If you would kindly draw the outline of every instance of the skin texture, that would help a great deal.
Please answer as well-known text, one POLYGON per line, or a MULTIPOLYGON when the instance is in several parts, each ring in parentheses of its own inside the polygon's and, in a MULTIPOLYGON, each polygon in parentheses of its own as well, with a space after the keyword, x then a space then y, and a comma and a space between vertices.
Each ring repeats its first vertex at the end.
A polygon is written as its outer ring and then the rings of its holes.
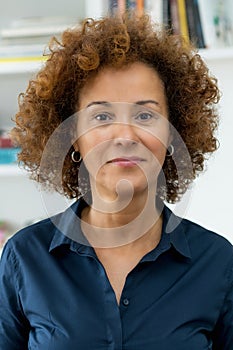
POLYGON ((81 155, 90 176, 92 199, 92 205, 84 210, 82 220, 92 226, 90 231, 83 225, 84 231, 95 247, 106 243, 110 246, 122 246, 126 241, 118 239, 124 236, 122 226, 127 225, 127 242, 134 241, 156 226, 160 221, 155 202, 157 179, 158 175, 162 168, 166 154, 167 146, 170 142, 171 138, 168 120, 167 105, 163 83, 157 73, 150 67, 140 62, 136 62, 122 69, 105 68, 95 78, 90 80, 81 91, 79 106, 81 111, 78 120, 77 128, 81 134, 75 143, 75 148, 81 155), (100 236, 103 241, 93 241, 91 236, 93 227, 101 227, 100 236), (109 239, 109 231, 105 237, 102 228, 113 228, 117 228, 109 239), (138 119, 138 107, 148 119, 138 119), (110 117, 110 121, 105 122, 98 120, 99 116, 110 117), (140 215, 144 208, 145 211, 140 220, 134 221, 140 215), (106 107, 106 103, 112 103, 111 107, 106 107), (129 161, 133 156, 136 161, 129 161), (132 237, 128 233, 133 232, 132 237), (148 225, 145 228, 145 221, 148 225), (145 111, 150 113, 145 115, 145 111), (140 105, 136 105, 137 101, 140 105))
MULTIPOLYGON (((82 126, 78 124, 78 129, 83 129, 84 135, 80 137, 76 144, 76 149, 81 155, 91 176, 91 182, 97 181, 97 190, 109 200, 113 200, 117 197, 116 190, 117 183, 122 179, 126 179, 132 184, 135 194, 140 193, 141 199, 144 192, 146 196, 148 187, 146 175, 150 179, 151 173, 155 174, 152 177, 155 188, 156 182, 155 169, 151 169, 153 162, 153 157, 162 167, 166 153, 166 147, 169 142, 169 132, 168 125, 164 119, 168 116, 166 99, 163 84, 157 73, 151 68, 142 63, 138 62, 133 64, 126 68, 115 70, 117 69, 106 68, 97 75, 96 78, 85 85, 80 94, 80 109, 92 109, 88 105, 99 101, 136 103, 138 101, 156 101, 156 104, 151 102, 146 103, 143 105, 164 116, 157 120, 139 121, 132 124, 127 116, 127 109, 133 108, 129 106, 114 105, 114 111, 117 115, 117 123, 112 122, 106 125, 100 122, 92 121, 88 121, 86 117, 81 118, 81 122, 82 126), (111 159, 129 156, 139 156, 143 159, 138 165, 132 166, 123 162, 109 162, 111 159), (160 139, 157 138, 158 129, 160 129, 159 135, 160 139), (88 153, 87 162, 84 161, 88 153), (101 158, 104 158, 101 165, 101 158), (96 169, 93 169, 93 164, 96 169), (90 131, 88 129, 92 127, 90 131)), ((94 105, 94 110, 98 112, 100 107, 94 105)), ((94 191, 94 184, 92 184, 92 194, 94 191)))

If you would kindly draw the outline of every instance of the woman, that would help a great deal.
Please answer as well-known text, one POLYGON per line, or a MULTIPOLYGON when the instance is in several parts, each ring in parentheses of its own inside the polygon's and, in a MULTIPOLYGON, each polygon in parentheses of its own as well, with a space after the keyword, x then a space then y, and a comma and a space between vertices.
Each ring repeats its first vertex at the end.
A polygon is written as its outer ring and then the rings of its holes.
POLYGON ((39 182, 62 193, 68 197, 77 199, 72 206, 62 213, 23 229, 6 243, 1 261, 0 322, 0 345, 3 350, 24 349, 90 349, 175 350, 233 349, 233 246, 222 237, 191 222, 177 217, 163 204, 164 200, 171 203, 178 201, 197 174, 202 171, 206 155, 216 150, 217 142, 214 136, 218 118, 214 105, 218 102, 219 94, 216 82, 195 50, 180 38, 171 35, 153 25, 147 16, 125 16, 121 19, 107 17, 99 21, 87 20, 82 27, 64 31, 61 44, 54 40, 50 47, 52 52, 45 65, 34 80, 30 81, 26 93, 21 96, 15 127, 11 135, 22 150, 18 158, 39 182))

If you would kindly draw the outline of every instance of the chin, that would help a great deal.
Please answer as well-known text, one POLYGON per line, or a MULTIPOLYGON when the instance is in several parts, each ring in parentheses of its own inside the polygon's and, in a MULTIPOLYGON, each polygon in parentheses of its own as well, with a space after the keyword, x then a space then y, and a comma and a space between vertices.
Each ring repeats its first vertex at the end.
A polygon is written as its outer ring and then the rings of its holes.
MULTIPOLYGON (((107 184, 109 185, 105 187, 104 192, 112 197, 117 197, 115 196, 121 197, 117 199, 121 199, 123 200, 132 198, 140 194, 144 193, 146 194, 149 190, 149 185, 145 178, 143 181, 138 181, 139 179, 135 180, 135 179, 126 178, 122 178, 115 182, 111 181, 112 182, 107 184)), ((153 187, 155 187, 155 184, 153 184, 153 187)))

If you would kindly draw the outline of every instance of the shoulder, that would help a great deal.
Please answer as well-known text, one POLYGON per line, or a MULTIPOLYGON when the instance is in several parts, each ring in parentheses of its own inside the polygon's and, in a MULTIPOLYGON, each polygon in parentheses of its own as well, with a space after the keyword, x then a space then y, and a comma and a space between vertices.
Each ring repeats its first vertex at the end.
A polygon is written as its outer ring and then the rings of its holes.
POLYGON ((230 241, 221 235, 208 229, 201 225, 196 223, 189 219, 178 216, 168 208, 166 206, 164 209, 164 229, 166 233, 171 233, 171 239, 173 243, 177 246, 181 247, 186 247, 186 251, 189 251, 189 255, 193 257, 193 261, 197 261, 204 260, 208 263, 216 263, 225 267, 229 264, 233 264, 233 246, 230 241))
POLYGON ((190 247, 191 252, 199 258, 202 256, 208 257, 212 260, 213 259, 220 264, 225 266, 229 265, 233 266, 233 246, 231 242, 226 238, 221 235, 198 224, 192 221, 187 219, 183 219, 181 224, 182 224, 185 234, 187 240, 190 247))
POLYGON ((183 234, 191 245, 198 244, 199 247, 205 249, 209 246, 216 245, 224 248, 233 254, 233 246, 231 242, 226 238, 222 235, 207 228, 187 218, 185 218, 175 214, 171 209, 166 206, 164 208, 164 229, 167 233, 171 233, 175 235, 179 235, 183 234))
POLYGON ((41 254, 45 252, 50 252, 52 244, 54 247, 54 244, 58 246, 64 244, 70 243, 72 239, 72 229, 75 233, 74 225, 79 222, 76 218, 82 208, 80 202, 76 202, 69 207, 64 211, 26 227, 22 229, 13 235, 7 242, 4 248, 3 253, 4 255, 8 251, 14 252, 22 257, 26 254, 28 257, 31 253, 31 256, 41 254))
POLYGON ((202 239, 202 243, 206 242, 207 244, 210 243, 217 243, 224 246, 228 247, 230 250, 233 249, 233 246, 229 240, 220 234, 209 229, 203 226, 188 219, 182 219, 182 223, 187 236, 193 239, 199 240, 202 239))
MULTIPOLYGON (((55 233, 56 227, 53 220, 51 218, 47 218, 24 228, 15 233, 12 237, 9 238, 5 245, 3 252, 8 250, 9 251, 13 251, 22 255, 31 251, 37 251, 40 247, 49 248, 52 239, 55 233)), ((59 218, 60 214, 55 217, 59 218)))

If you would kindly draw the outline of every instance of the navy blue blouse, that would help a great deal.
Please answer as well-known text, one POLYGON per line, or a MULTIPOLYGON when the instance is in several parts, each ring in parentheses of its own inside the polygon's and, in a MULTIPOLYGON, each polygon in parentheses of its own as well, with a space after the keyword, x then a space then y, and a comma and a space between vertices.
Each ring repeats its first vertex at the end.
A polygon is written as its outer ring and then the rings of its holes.
MULTIPOLYGON (((47 219, 22 230, 11 238, 5 246, 0 264, 0 350, 24 350, 28 349, 49 350, 170 350, 233 350, 233 247, 226 239, 187 220, 178 221, 174 230, 168 234, 166 229, 170 219, 177 219, 166 206, 163 211, 163 231, 159 245, 143 257, 136 267, 127 275, 119 306, 104 269, 97 257, 93 248, 77 241, 61 233, 51 220, 47 219)), ((83 201, 79 201, 57 218, 62 220, 70 230, 71 212, 80 214, 83 207, 83 201)), ((76 227, 75 234, 80 234, 80 227, 76 227)))

